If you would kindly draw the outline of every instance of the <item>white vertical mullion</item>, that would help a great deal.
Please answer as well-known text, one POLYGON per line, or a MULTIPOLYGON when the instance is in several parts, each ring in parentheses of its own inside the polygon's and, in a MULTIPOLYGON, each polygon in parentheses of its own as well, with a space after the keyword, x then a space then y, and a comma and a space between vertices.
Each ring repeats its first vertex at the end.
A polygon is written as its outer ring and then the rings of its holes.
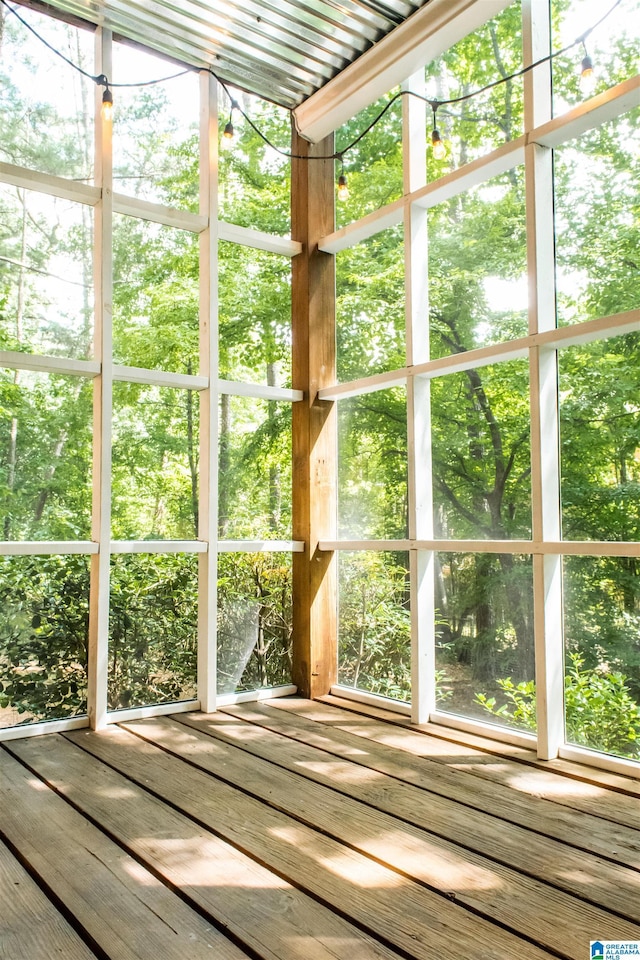
POLYGON ((209 387, 200 392, 200 456, 199 539, 208 542, 209 550, 199 556, 198 622, 198 697, 203 711, 210 712, 216 710, 217 666, 216 622, 217 594, 217 532, 218 490, 217 464, 218 452, 218 396, 216 386, 218 378, 218 305, 217 282, 218 235, 217 216, 218 181, 218 156, 217 81, 207 72, 200 73, 200 214, 208 218, 208 226, 200 235, 199 283, 200 287, 200 374, 209 378, 209 387))
MULTIPOLYGON (((112 167, 112 123, 102 118, 102 88, 96 85, 95 108, 95 158, 96 184, 101 190, 101 199, 96 208, 94 260, 95 308, 95 327, 94 346, 95 356, 101 365, 100 375, 94 379, 94 428, 92 518, 92 540, 99 542, 99 553, 92 556, 91 575, 88 669, 88 716, 92 729, 102 729, 107 723, 110 551, 111 529, 111 452, 113 367, 112 356, 112 298, 113 276, 112 241, 113 213, 112 167)), ((112 46, 112 32, 98 28, 96 35, 97 73, 111 76, 112 46)))
MULTIPOLYGON (((563 702, 563 674, 561 557, 536 554, 534 558, 534 626, 536 673, 538 753, 543 760, 555 758, 564 739, 563 702)), ((530 383, 533 540, 560 540, 560 498, 557 372, 557 352, 551 347, 531 347, 530 352, 530 383)), ((525 154, 529 296, 529 332, 533 334, 553 329, 556 325, 553 202, 553 162, 551 149, 532 143, 526 147, 525 154)), ((548 55, 550 48, 550 21, 548 4, 523 0, 523 31, 525 64, 548 55)), ((549 63, 544 63, 525 76, 525 129, 529 130, 551 119, 551 72, 549 63)))
MULTIPOLYGON (((410 554, 411 611, 411 661, 412 721, 418 723, 427 722, 435 707, 435 616, 434 605, 433 552, 411 549, 410 554)), ((409 536, 411 540, 432 539, 431 453, 430 444, 430 382, 424 378, 409 376, 407 382, 409 524, 409 536)), ((404 226, 407 365, 411 366, 429 360, 427 241, 427 210, 411 204, 406 209, 404 226)), ((426 185, 426 104, 416 97, 404 96, 403 101, 403 161, 404 193, 408 194, 426 185)), ((412 76, 402 88, 425 96, 424 70, 412 76)))

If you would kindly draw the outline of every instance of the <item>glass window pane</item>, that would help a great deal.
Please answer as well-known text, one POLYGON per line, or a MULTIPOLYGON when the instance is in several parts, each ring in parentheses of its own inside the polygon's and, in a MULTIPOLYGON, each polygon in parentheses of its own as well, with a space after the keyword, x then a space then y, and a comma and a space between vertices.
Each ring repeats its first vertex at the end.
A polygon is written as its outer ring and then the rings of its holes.
MULTIPOLYGON (((2 43, 0 47, 0 159, 46 173, 89 183, 93 182, 95 84, 65 63, 14 16, 8 13, 12 8, 8 6, 2 12, 2 43)), ((50 44, 90 74, 94 74, 94 35, 92 29, 82 30, 21 5, 17 8, 20 16, 50 44)))
POLYGON ((219 539, 291 539, 291 403, 270 401, 220 394, 219 462, 219 539))
POLYGON ((125 216, 114 216, 113 350, 115 362, 131 366, 193 374, 198 373, 199 325, 199 265, 198 238, 193 233, 125 216))
MULTIPOLYGON (((197 212, 199 201, 199 76, 191 71, 171 80, 144 86, 118 87, 113 89, 113 176, 116 191, 197 212)), ((117 84, 139 83, 170 76, 181 71, 178 66, 139 48, 119 43, 113 43, 113 75, 108 79, 117 84)))
MULTIPOLYGON (((427 153, 428 179, 433 180, 456 168, 487 154, 504 143, 515 139, 523 133, 523 79, 516 78, 459 103, 444 104, 437 110, 436 125, 447 150, 445 159, 436 159, 430 146, 427 153)), ((497 16, 447 50, 442 56, 430 62, 426 68, 426 88, 428 97, 441 101, 463 97, 516 72, 522 67, 521 2, 513 2, 497 16)), ((429 134, 433 127, 432 112, 428 110, 429 134)))
POLYGON ((291 265, 288 258, 228 242, 221 241, 219 245, 219 361, 220 378, 224 379, 287 387, 291 387, 291 265))
POLYGON ((344 685, 406 702, 411 700, 411 655, 409 585, 409 555, 405 552, 361 552, 339 551, 338 558, 339 595, 338 654, 338 682, 344 685))
POLYGON ((524 336, 528 333, 528 300, 525 221, 524 170, 519 167, 432 208, 428 213, 429 254, 428 259, 430 335, 430 356, 436 358, 524 336))
MULTIPOLYGON (((281 236, 289 235, 291 227, 290 212, 290 160, 266 144, 238 110, 233 110, 232 121, 235 135, 231 141, 221 135, 231 116, 231 104, 225 92, 221 91, 219 121, 220 130, 219 185, 219 215, 221 220, 281 236)), ((255 125, 273 145, 289 153, 291 148, 291 117, 288 110, 246 93, 230 88, 234 98, 255 125)))
POLYGON ((199 409, 198 396, 193 391, 115 382, 113 391, 112 535, 114 539, 196 539, 198 524, 198 439, 199 409))
POLYGON ((217 690, 220 695, 291 683, 292 598, 291 593, 292 569, 291 555, 280 553, 220 553, 218 559, 218 577, 217 690))
POLYGON ((553 61, 553 101, 554 115, 558 116, 591 96, 636 74, 638 69, 637 51, 640 38, 640 23, 637 0, 624 0, 604 6, 597 0, 551 0, 551 19, 554 51, 563 48, 585 34, 585 30, 597 24, 597 28, 588 34, 585 47, 578 45, 553 61), (591 58, 595 70, 587 82, 581 80, 582 60, 586 54, 591 58))
POLYGON ((555 221, 558 298, 558 326, 574 323, 635 309, 640 306, 640 286, 637 281, 637 252, 640 246, 640 107, 554 150, 555 221))
POLYGON ((516 360, 435 378, 431 382, 434 523, 436 536, 446 539, 517 539, 531 537, 531 480, 528 369, 527 360, 516 360))
POLYGON ((337 361, 338 379, 343 382, 402 367, 406 362, 405 341, 404 242, 402 228, 398 226, 384 231, 338 254, 336 258, 337 316, 337 361))
POLYGON ((339 401, 338 407, 338 534, 341 539, 400 539, 408 536, 406 389, 398 387, 339 401))
POLYGON ((0 370, 0 540, 70 540, 90 538, 92 441, 92 384, 83 378, 57 376, 26 371, 0 370))
POLYGON ((87 660, 89 605, 89 558, 82 556, 14 556, 0 558, 0 728, 19 724, 72 717, 86 713, 87 660))
POLYGON ((563 559, 565 610, 564 620, 565 642, 565 721, 567 742, 611 754, 640 760, 640 648, 638 641, 640 626, 640 559, 636 557, 589 557, 570 556, 563 559))
POLYGON ((5 185, 0 186, 0 349, 87 359, 91 357, 93 334, 93 212, 90 207, 5 185))
POLYGON ((640 333, 631 334, 564 349, 559 352, 562 524, 564 538, 568 540, 614 540, 631 541, 640 539, 640 333))
POLYGON ((531 557, 508 554, 472 554, 438 553, 435 566, 437 705, 440 711, 531 732, 536 729, 533 617, 533 574, 531 557))
POLYGON ((179 554, 134 554, 113 556, 111 565, 108 706, 110 710, 192 699, 196 696, 198 569, 198 556, 179 554))
MULTIPOLYGON (((402 139, 402 103, 400 97, 355 147, 347 152, 344 158, 344 165, 338 160, 335 165, 335 182, 344 170, 350 195, 344 202, 337 198, 335 212, 337 229, 397 199, 403 195, 402 139)), ((397 92, 398 87, 363 110, 336 132, 335 146, 338 153, 355 140, 384 109, 393 95, 397 92)))

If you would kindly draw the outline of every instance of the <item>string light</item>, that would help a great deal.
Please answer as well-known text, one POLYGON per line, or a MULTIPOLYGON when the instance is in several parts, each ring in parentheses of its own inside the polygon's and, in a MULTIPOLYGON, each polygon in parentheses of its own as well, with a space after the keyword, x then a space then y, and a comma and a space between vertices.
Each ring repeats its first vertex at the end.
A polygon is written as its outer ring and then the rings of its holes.
MULTIPOLYGON (((585 41, 594 30, 612 14, 623 0, 615 0, 611 8, 594 24, 574 41, 509 75, 501 77, 477 90, 454 98, 433 100, 409 90, 403 90, 396 93, 374 119, 348 144, 337 153, 310 157, 303 154, 295 154, 274 145, 233 98, 226 84, 211 68, 207 68, 226 93, 231 103, 231 114, 222 134, 222 147, 227 148, 232 145, 235 133, 232 121, 233 112, 236 108, 248 124, 267 146, 288 159, 313 160, 343 160, 345 154, 354 148, 376 125, 399 98, 405 96, 413 96, 432 107, 434 123, 431 138, 434 159, 441 160, 447 156, 447 149, 436 126, 436 111, 439 106, 457 104, 471 99, 502 84, 523 76, 540 65, 551 62, 581 44, 584 50, 581 66, 580 85, 584 95, 591 95, 596 82, 592 59, 587 53, 585 41)), ((111 120, 113 107, 113 98, 110 87, 140 87, 168 81, 191 72, 198 72, 200 68, 190 67, 170 76, 154 80, 131 83, 110 83, 105 75, 92 75, 55 48, 45 39, 5 0, 0 0, 1 4, 15 16, 38 39, 55 54, 82 75, 105 88, 102 99, 102 109, 105 120, 111 120)), ((350 194, 343 168, 338 180, 338 200, 346 200, 350 194)))
POLYGON ((346 202, 349 198, 349 190, 346 176, 344 172, 344 164, 342 163, 341 173, 338 178, 337 197, 340 202, 346 202))
POLYGON ((103 120, 106 122, 111 122, 113 118, 113 96, 111 91, 107 85, 102 96, 102 105, 101 109, 103 120))
POLYGON ((224 128, 221 141, 221 145, 224 150, 228 150, 232 147, 235 135, 233 123, 233 111, 239 107, 236 101, 232 100, 229 120, 224 128))
POLYGON ((596 84, 596 76, 594 70, 593 62, 587 51, 586 46, 583 39, 582 44, 584 52, 584 56, 581 63, 580 86, 582 93, 586 96, 591 96, 594 92, 596 84))
POLYGON ((436 111, 439 103, 435 101, 431 101, 431 105, 433 113, 433 128, 431 136, 432 151, 434 159, 439 160, 445 159, 447 152, 446 148, 442 140, 438 128, 437 130, 436 111))

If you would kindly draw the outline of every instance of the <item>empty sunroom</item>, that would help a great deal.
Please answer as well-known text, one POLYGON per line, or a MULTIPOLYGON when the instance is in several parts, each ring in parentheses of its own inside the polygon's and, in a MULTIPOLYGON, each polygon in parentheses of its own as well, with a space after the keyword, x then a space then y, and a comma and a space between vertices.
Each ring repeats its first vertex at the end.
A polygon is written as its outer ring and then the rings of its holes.
MULTIPOLYGON (((313 768, 311 756, 286 760, 285 741, 331 752, 340 792, 359 737, 375 743, 376 776, 422 777, 423 765, 468 766, 482 797, 490 764, 514 764, 494 779, 519 807, 560 803, 597 820, 604 832, 588 855, 607 859, 606 823, 630 851, 640 754, 640 379, 638 3, 634 0, 518 0, 155 2, 63 0, 17 4, 1 1, 0 26, 0 749, 12 786, 30 771, 142 865, 146 855, 96 803, 68 793, 58 770, 102 778, 108 795, 107 766, 133 784, 148 747, 116 760, 119 738, 148 743, 186 764, 156 774, 170 781, 233 741, 270 736, 260 762, 313 768)), ((0 823, 7 848, 97 957, 110 952, 11 833, 0 823)), ((600 889, 569 891, 620 918, 604 939, 634 940, 633 898, 610 901, 600 889)), ((346 918, 370 937, 358 956, 427 956, 344 909, 346 918)), ((535 924, 516 933, 532 956, 581 956, 578 945, 536 933, 535 924)), ((230 922, 229 955, 276 956, 230 922)), ((474 904, 468 903, 468 938, 451 959, 472 955, 474 904)), ((638 865, 631 855, 616 883, 631 892, 638 865)), ((572 849, 594 826, 591 819, 562 840, 572 849)), ((373 845, 365 854, 404 875, 409 862, 391 864, 373 845)), ((246 795, 257 772, 233 773, 246 795)), ((531 868, 537 882, 563 888, 564 882, 531 868)), ((539 835, 556 836, 541 807, 539 835)), ((307 882, 274 867, 296 890, 307 882)), ((183 882, 150 866, 173 889, 183 882)), ((154 792, 175 813, 180 801, 154 792)))

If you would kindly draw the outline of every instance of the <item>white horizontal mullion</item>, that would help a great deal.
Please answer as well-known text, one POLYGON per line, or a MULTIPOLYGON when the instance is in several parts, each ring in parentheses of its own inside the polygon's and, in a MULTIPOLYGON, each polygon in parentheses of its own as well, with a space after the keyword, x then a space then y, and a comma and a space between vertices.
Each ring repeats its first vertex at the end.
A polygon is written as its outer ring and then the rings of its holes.
POLYGON ((101 198, 101 190, 97 187, 53 175, 41 173, 16 165, 0 161, 0 182, 67 200, 91 206, 95 206, 101 198))
POLYGON ((640 557, 640 541, 553 541, 537 544, 536 552, 574 556, 627 557, 640 557))
POLYGON ((640 778, 640 762, 611 755, 568 744, 560 747, 558 755, 562 759, 571 761, 605 770, 628 777, 640 778))
MULTIPOLYGON (((513 554, 621 557, 640 557, 640 541, 556 541, 522 540, 418 540, 409 542, 411 548, 433 551, 467 553, 509 553, 513 554)), ((338 545, 331 548, 338 549, 338 545)))
POLYGON ((320 389, 318 393, 318 400, 341 400, 374 392, 393 387, 406 385, 408 373, 408 368, 402 368, 393 371, 359 379, 346 383, 320 389))
POLYGON ((526 139, 524 135, 514 140, 506 143, 490 153, 473 161, 430 183, 408 196, 408 201, 422 207, 430 208, 448 200, 517 166, 524 163, 524 154, 526 139))
POLYGON ((278 400, 296 402, 303 400, 304 391, 265 385, 241 382, 230 381, 218 379, 216 383, 218 393, 237 396, 241 396, 269 400, 278 400))
POLYGON ((345 399, 386 388, 405 384, 408 374, 429 378, 486 366, 494 363, 527 358, 529 349, 534 346, 556 348, 567 347, 625 334, 640 329, 640 310, 632 310, 623 313, 607 316, 509 341, 446 356, 404 368, 324 388, 318 392, 318 399, 345 399))
POLYGON ((107 724, 121 723, 178 713, 198 711, 200 707, 200 700, 178 701, 123 709, 108 712, 106 716, 107 724))
POLYGON ((218 239, 292 258, 301 253, 303 247, 300 242, 268 233, 219 220, 218 225, 218 239))
POLYGON ((410 545, 420 550, 439 552, 472 553, 519 554, 526 554, 530 555, 536 552, 536 544, 530 540, 434 540, 417 540, 410 545))
POLYGON ((469 163, 383 207, 321 239, 318 248, 324 252, 335 254, 350 248, 386 229, 402 222, 405 208, 412 204, 425 208, 430 208, 448 200, 523 163, 526 140, 524 136, 504 144, 487 155, 469 163))
POLYGON ((629 111, 640 104, 640 73, 584 102, 568 112, 533 129, 528 135, 527 142, 534 142, 547 147, 558 147, 607 122, 629 111))
POLYGON ((410 370, 413 375, 431 378, 482 367, 498 362, 527 358, 532 339, 528 337, 450 355, 413 366, 410 370))
POLYGON ((150 553, 161 554, 194 553, 206 553, 208 549, 207 542, 199 540, 138 540, 134 541, 110 541, 110 554, 146 554, 150 553))
POLYGON ((403 539, 399 540, 350 540, 318 541, 318 550, 331 552, 340 550, 357 551, 408 551, 412 546, 412 542, 408 539, 403 539))
POLYGON ((119 365, 113 365, 113 381, 187 389, 200 390, 206 389, 209 385, 208 377, 176 373, 119 365))
POLYGON ((348 225, 321 239, 318 245, 319 250, 331 254, 335 254, 350 248, 390 227, 400 224, 403 220, 406 198, 403 197, 380 208, 355 222, 348 225))
POLYGON ((64 732, 88 727, 88 717, 85 715, 76 717, 58 720, 35 722, 16 725, 0 729, 0 743, 13 740, 64 732))
POLYGON ((330 691, 331 695, 376 707, 382 708, 407 716, 411 716, 411 704, 380 695, 367 692, 363 690, 342 685, 336 684, 331 687, 330 691))
POLYGON ((201 215, 122 194, 113 192, 113 207, 114 213, 125 215, 172 227, 194 233, 201 233, 208 225, 207 218, 201 215))
POLYGON ((297 694, 297 687, 291 684, 274 687, 259 688, 251 691, 243 691, 238 693, 220 694, 216 695, 216 706, 221 707, 244 703, 254 702, 272 699, 297 694))
POLYGON ((303 541, 289 540, 222 540, 217 543, 218 548, 218 552, 225 553, 240 552, 244 553, 277 552, 281 552, 304 553, 305 545, 303 541))
POLYGON ((101 366, 99 362, 78 360, 41 355, 37 355, 15 351, 0 351, 0 366, 12 369, 27 370, 46 373, 93 378, 100 374, 101 366))
POLYGON ((90 555, 99 553, 99 544, 94 541, 2 541, 0 545, 0 556, 11 556, 90 555))
POLYGON ((606 338, 618 336, 640 329, 640 309, 603 317, 573 325, 550 330, 537 334, 533 339, 533 343, 538 346, 560 348, 583 344, 606 338))
POLYGON ((531 750, 535 750, 536 738, 534 734, 529 734, 495 724, 485 723, 481 721, 437 711, 430 715, 430 722, 468 733, 479 735, 494 740, 531 750))

